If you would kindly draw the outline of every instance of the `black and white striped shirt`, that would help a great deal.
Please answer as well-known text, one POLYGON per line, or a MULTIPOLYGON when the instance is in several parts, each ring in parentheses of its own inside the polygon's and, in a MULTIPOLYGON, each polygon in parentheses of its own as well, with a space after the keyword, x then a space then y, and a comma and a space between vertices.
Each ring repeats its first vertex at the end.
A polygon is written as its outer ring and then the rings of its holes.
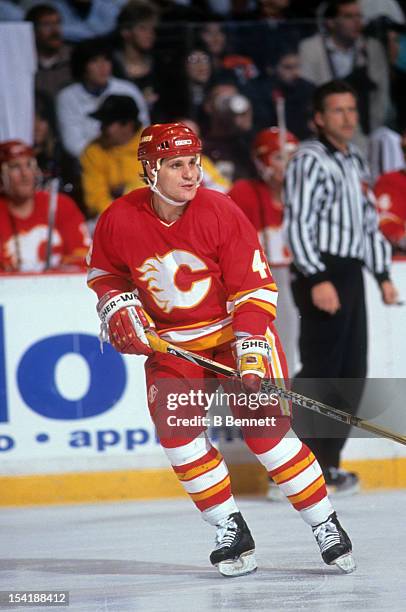
POLYGON ((368 184, 368 169, 358 149, 350 144, 347 154, 343 153, 324 140, 313 140, 302 143, 287 167, 284 198, 285 208, 285 226, 295 265, 305 276, 311 276, 316 283, 329 278, 321 255, 325 253, 343 258, 351 258, 363 261, 369 270, 380 280, 387 278, 391 259, 391 247, 378 228, 378 219, 373 196, 368 184))

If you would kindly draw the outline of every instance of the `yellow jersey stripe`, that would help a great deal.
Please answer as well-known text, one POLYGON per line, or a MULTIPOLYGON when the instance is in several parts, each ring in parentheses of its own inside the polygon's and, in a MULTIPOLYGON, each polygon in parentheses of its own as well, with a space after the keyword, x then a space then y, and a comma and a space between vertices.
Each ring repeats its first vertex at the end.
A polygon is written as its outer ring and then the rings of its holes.
POLYGON ((275 305, 254 298, 250 298, 245 301, 241 302, 235 306, 234 311, 238 310, 240 307, 251 303, 254 304, 264 310, 271 313, 275 318, 276 314, 276 309, 275 305))
POLYGON ((236 301, 234 300, 238 299, 246 294, 248 294, 258 290, 268 289, 274 292, 277 292, 278 290, 276 283, 272 283, 270 284, 258 287, 254 287, 248 290, 238 292, 228 297, 227 300, 229 302, 236 301))

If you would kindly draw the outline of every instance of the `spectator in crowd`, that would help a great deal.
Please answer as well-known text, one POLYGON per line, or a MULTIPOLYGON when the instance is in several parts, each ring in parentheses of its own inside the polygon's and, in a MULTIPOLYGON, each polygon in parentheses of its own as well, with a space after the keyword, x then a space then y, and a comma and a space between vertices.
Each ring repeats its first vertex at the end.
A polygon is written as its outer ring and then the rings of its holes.
POLYGON ((266 73, 266 67, 278 53, 281 46, 297 47, 301 38, 313 31, 308 23, 299 24, 288 19, 288 12, 291 0, 259 0, 257 12, 252 17, 257 19, 257 23, 247 27, 244 23, 238 30, 239 47, 240 52, 251 57, 261 73, 266 73))
POLYGON ((63 42, 61 23, 61 18, 57 10, 49 4, 37 4, 26 13, 25 20, 33 23, 37 55, 37 70, 35 80, 36 89, 44 92, 53 97, 63 87, 70 83, 72 79, 70 67, 70 63, 71 47, 63 42))
POLYGON ((40 91, 35 94, 34 142, 33 147, 38 167, 41 173, 42 181, 45 185, 51 178, 57 178, 62 179, 62 151, 56 133, 54 109, 52 101, 44 92, 40 91))
POLYGON ((205 119, 204 110, 204 102, 211 85, 213 74, 213 70, 210 55, 200 46, 195 46, 182 55, 182 59, 174 58, 168 68, 168 74, 161 83, 161 95, 157 111, 161 121, 166 121, 168 116, 177 116, 184 113, 202 126, 205 119))
POLYGON ((188 96, 187 106, 190 114, 198 123, 201 119, 202 109, 203 103, 212 77, 213 71, 211 59, 208 53, 202 49, 197 47, 191 50, 186 56, 184 62, 184 68, 186 80, 188 96))
POLYGON ((137 154, 140 136, 142 126, 138 118, 138 108, 132 97, 121 95, 111 95, 106 98, 95 112, 91 113, 91 117, 101 122, 101 135, 86 147, 80 159, 82 170, 82 180, 84 200, 87 209, 91 216, 98 215, 115 199, 134 189, 145 186, 142 177, 142 166, 137 159, 137 154))
POLYGON ((75 82, 61 90, 57 97, 57 117, 63 146, 67 152, 75 158, 79 157, 88 143, 99 136, 100 130, 100 122, 88 115, 96 110, 104 99, 111 94, 128 95, 134 99, 139 109, 139 119, 143 125, 149 124, 149 114, 146 102, 138 87, 130 82, 112 77, 112 66, 110 50, 102 40, 88 40, 78 44, 73 51, 71 60, 72 72, 75 82))
MULTIPOLYGON (((377 198, 377 203, 380 216, 380 228, 383 233, 391 243, 395 251, 406 252, 406 173, 405 166, 400 170, 386 173, 379 177, 375 185, 374 191, 377 198)), ((401 137, 401 144, 406 162, 406 130, 404 130, 401 137)))
POLYGON ((292 133, 283 131, 276 127, 272 127, 260 131, 256 136, 252 145, 252 156, 257 172, 257 177, 252 179, 241 179, 236 181, 229 193, 230 196, 244 212, 256 229, 270 265, 290 264, 291 258, 282 231, 283 215, 282 192, 286 164, 297 148, 298 140, 292 133))
POLYGON ((320 85, 333 79, 345 79, 357 91, 360 116, 360 126, 364 134, 368 134, 374 129, 382 125, 389 107, 389 77, 388 64, 382 44, 373 38, 365 38, 362 33, 362 14, 359 2, 355 0, 331 0, 328 4, 324 15, 326 31, 304 40, 300 45, 301 71, 302 77, 315 84, 320 85))
POLYGON ((84 217, 72 199, 55 191, 36 191, 37 167, 33 149, 21 141, 0 142, 0 272, 38 272, 49 269, 84 266, 86 254, 90 245, 90 238, 87 231, 84 217))
MULTIPOLYGON (((348 412, 355 413, 361 400, 366 373, 367 333, 363 273, 364 264, 377 279, 384 304, 394 304, 397 300, 397 291, 390 279, 391 247, 378 228, 378 218, 374 197, 368 184, 368 169, 358 149, 350 143, 356 129, 358 118, 355 92, 346 82, 332 81, 318 88, 315 93, 314 118, 319 134, 317 139, 303 143, 288 164, 284 192, 285 219, 293 261, 293 275, 292 290, 300 315, 300 336, 299 343, 302 367, 295 381, 296 389, 303 394, 339 407, 348 412)), ((359 484, 357 474, 340 469, 340 454, 349 433, 349 427, 301 410, 295 420, 296 428, 318 456, 328 485, 333 492, 347 494, 358 490, 359 484)))
POLYGON ((222 72, 226 70, 233 72, 239 85, 243 86, 252 79, 256 78, 259 73, 257 68, 251 58, 235 52, 230 41, 230 37, 224 25, 218 22, 209 21, 201 26, 199 33, 200 39, 206 50, 210 55, 213 68, 213 74, 221 76, 222 72))
POLYGON ((252 106, 248 98, 238 93, 238 88, 234 86, 234 93, 225 93, 225 89, 232 90, 231 84, 217 85, 210 97, 210 103, 211 109, 209 130, 203 141, 203 151, 216 165, 222 174, 232 182, 240 178, 252 178, 256 174, 250 153, 250 145, 254 134, 253 115, 252 106), (218 94, 223 89, 224 93, 218 94))
MULTIPOLYGON (((232 185, 231 181, 221 174, 220 170, 215 165, 207 155, 201 154, 201 164, 203 171, 203 176, 202 185, 207 188, 213 189, 220 192, 225 193, 229 191, 232 185)), ((182 117, 176 120, 176 122, 187 126, 200 138, 200 126, 190 118, 182 117)))
POLYGON ((63 35, 64 39, 70 42, 78 42, 84 40, 106 35, 113 31, 120 10, 127 0, 52 0, 52 4, 58 11, 62 18, 63 30, 63 35))
POLYGON ((391 92, 392 100, 396 115, 397 125, 401 127, 406 125, 406 28, 403 26, 392 25, 388 33, 388 54, 391 65, 391 92))
POLYGON ((224 58, 230 51, 229 46, 229 42, 224 24, 219 22, 209 21, 203 24, 202 24, 199 30, 199 37, 207 52, 210 54, 213 68, 214 71, 220 71, 223 67, 223 62, 224 58))
POLYGON ((282 97, 284 101, 286 127, 300 140, 307 138, 311 135, 312 98, 315 87, 312 83, 300 77, 300 58, 296 49, 282 46, 277 55, 266 67, 266 74, 248 84, 245 91, 253 102, 255 122, 261 129, 278 123, 276 101, 278 97, 282 97))
POLYGON ((151 111, 158 97, 155 69, 155 61, 153 51, 156 38, 156 30, 159 13, 153 4, 144 0, 132 0, 122 8, 117 20, 117 29, 120 40, 119 47, 113 52, 113 73, 116 77, 125 79, 134 83, 139 87, 148 103, 151 111))

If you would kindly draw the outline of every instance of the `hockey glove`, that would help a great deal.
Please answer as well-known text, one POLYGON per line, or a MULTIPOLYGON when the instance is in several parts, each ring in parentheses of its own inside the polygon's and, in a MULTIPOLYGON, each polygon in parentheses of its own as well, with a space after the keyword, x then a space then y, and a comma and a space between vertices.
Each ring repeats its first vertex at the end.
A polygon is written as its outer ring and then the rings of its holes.
POLYGON ((261 387, 262 379, 270 377, 270 367, 271 349, 269 344, 264 336, 249 336, 237 339, 235 346, 235 350, 237 361, 237 366, 240 373, 243 386, 246 391, 250 393, 258 393, 261 387))
POLYGON ((101 323, 101 328, 100 337, 101 343, 108 340, 118 352, 139 355, 152 355, 153 351, 149 344, 144 331, 147 328, 154 327, 153 323, 142 307, 142 305, 136 294, 131 292, 110 291, 99 300, 97 306, 97 310, 101 323))

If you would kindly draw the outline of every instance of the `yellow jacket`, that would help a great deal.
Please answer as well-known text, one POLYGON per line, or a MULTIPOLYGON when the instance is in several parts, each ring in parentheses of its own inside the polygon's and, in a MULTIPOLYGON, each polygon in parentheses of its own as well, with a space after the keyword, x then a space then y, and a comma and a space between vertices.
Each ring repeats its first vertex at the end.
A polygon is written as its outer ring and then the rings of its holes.
POLYGON ((103 148, 99 139, 94 140, 85 149, 80 159, 82 170, 82 184, 85 203, 90 213, 99 214, 110 205, 114 199, 134 189, 146 186, 139 175, 143 172, 141 163, 137 159, 137 151, 142 130, 141 128, 127 144, 113 147, 108 149, 103 148))

